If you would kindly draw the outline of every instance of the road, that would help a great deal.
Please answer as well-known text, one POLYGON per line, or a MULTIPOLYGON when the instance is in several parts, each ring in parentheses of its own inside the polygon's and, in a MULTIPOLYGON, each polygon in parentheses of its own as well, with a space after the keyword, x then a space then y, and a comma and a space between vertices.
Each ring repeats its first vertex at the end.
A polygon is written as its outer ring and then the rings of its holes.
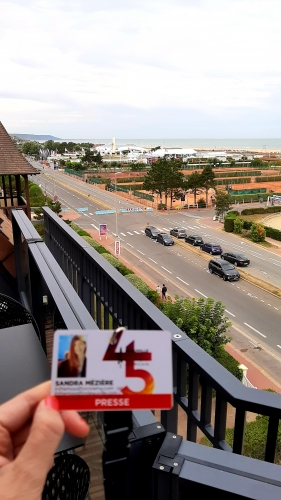
MULTIPOLYGON (((241 242, 237 237, 206 226, 202 223, 202 212, 194 215, 182 212, 160 213, 156 212, 148 213, 141 213, 118 214, 119 235, 122 242, 122 254, 128 262, 138 267, 156 283, 167 283, 169 294, 184 297, 212 297, 216 300, 221 300, 226 308, 226 312, 233 325, 232 331, 243 335, 252 346, 260 346, 270 352, 276 360, 281 360, 281 334, 278 327, 280 319, 281 304, 280 299, 243 280, 234 283, 224 282, 216 276, 208 274, 207 261, 199 254, 193 252, 193 248, 187 244, 164 247, 144 236, 144 229, 147 224, 154 225, 167 233, 171 227, 179 226, 185 228, 187 232, 200 234, 205 240, 215 241, 221 244, 224 250, 228 248, 242 249, 251 260, 251 266, 246 270, 254 275, 274 283, 281 288, 281 260, 270 252, 259 248, 249 242, 241 242)), ((95 215, 95 211, 106 208, 137 206, 129 200, 120 199, 113 193, 109 193, 66 176, 58 171, 38 176, 36 181, 51 194, 55 191, 63 205, 77 211, 77 208, 88 207, 88 212, 79 218, 79 226, 98 230, 99 223, 107 223, 109 232, 115 235, 116 223, 114 214, 101 216, 95 215)))

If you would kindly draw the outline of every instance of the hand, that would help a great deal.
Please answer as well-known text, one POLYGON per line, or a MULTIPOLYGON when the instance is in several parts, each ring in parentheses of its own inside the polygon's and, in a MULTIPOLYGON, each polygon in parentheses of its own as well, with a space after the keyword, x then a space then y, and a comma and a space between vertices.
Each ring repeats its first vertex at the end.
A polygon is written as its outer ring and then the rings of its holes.
POLYGON ((59 412, 49 406, 55 398, 50 397, 50 382, 46 382, 17 396, 0 406, 0 500, 40 500, 44 486, 47 474, 53 465, 55 452, 65 430, 78 437, 85 437, 89 431, 88 424, 74 411, 59 412))

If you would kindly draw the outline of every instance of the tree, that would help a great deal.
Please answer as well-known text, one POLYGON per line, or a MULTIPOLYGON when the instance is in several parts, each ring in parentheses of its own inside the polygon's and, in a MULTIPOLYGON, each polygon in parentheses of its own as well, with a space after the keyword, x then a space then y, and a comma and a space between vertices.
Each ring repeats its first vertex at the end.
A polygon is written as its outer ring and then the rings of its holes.
POLYGON ((62 211, 61 204, 59 201, 55 202, 54 201, 50 201, 48 204, 49 208, 57 214, 58 214, 62 211))
POLYGON ((234 221, 234 233, 237 234, 241 234, 243 229, 243 220, 238 217, 236 217, 234 221))
POLYGON ((38 143, 30 141, 31 142, 26 142, 23 144, 21 149, 23 153, 27 155, 34 156, 38 157, 39 154, 40 146, 38 143))
POLYGON ((250 237, 252 241, 256 242, 260 242, 265 240, 266 235, 266 231, 263 225, 258 223, 253 223, 250 229, 250 237))
POLYGON ((169 162, 165 159, 160 159, 154 163, 153 163, 145 178, 143 185, 143 190, 150 191, 159 195, 160 199, 160 203, 162 204, 162 196, 165 195, 165 202, 167 205, 167 199, 169 187, 168 186, 168 181, 170 170, 169 166, 169 162))
POLYGON ((92 151, 89 149, 87 149, 84 154, 84 155, 81 159, 81 161, 85 164, 87 168, 91 167, 93 164, 96 165, 101 165, 102 163, 102 157, 100 153, 96 151, 92 151))
POLYGON ((170 160, 168 168, 169 169, 168 178, 168 187, 170 198, 170 206, 172 209, 172 205, 173 199, 178 199, 182 196, 182 192, 180 188, 184 187, 184 175, 182 171, 181 170, 182 166, 181 163, 173 159, 174 160, 170 160))
POLYGON ((191 190, 194 196, 194 204, 196 204, 197 194, 199 194, 201 192, 202 184, 202 179, 201 174, 196 171, 192 173, 188 178, 186 187, 191 190))
POLYGON ((231 203, 231 196, 227 193, 224 191, 218 190, 216 193, 215 197, 216 211, 217 215, 225 216, 224 215, 224 213, 230 209, 231 203))
POLYGON ((214 357, 218 356, 223 345, 224 345, 232 340, 225 335, 227 328, 232 325, 224 315, 225 308, 220 301, 216 302, 211 298, 206 299, 201 298, 197 299, 179 299, 177 296, 175 302, 169 301, 161 303, 160 307, 165 314, 182 330, 196 343, 209 354, 214 357))
POLYGON ((208 192, 210 188, 215 188, 215 183, 214 178, 215 180, 215 175, 214 173, 211 165, 205 165, 201 173, 202 185, 202 186, 205 190, 206 194, 206 207, 208 207, 208 192))

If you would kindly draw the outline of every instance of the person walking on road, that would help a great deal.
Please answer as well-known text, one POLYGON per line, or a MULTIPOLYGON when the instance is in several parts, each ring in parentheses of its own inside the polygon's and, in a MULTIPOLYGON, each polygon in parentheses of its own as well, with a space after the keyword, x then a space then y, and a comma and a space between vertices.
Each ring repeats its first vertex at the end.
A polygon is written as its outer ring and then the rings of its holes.
POLYGON ((162 299, 165 300, 166 300, 167 286, 166 288, 165 284, 163 284, 162 291, 162 299))
POLYGON ((157 285, 156 290, 159 295, 160 295, 161 289, 160 285, 157 285))

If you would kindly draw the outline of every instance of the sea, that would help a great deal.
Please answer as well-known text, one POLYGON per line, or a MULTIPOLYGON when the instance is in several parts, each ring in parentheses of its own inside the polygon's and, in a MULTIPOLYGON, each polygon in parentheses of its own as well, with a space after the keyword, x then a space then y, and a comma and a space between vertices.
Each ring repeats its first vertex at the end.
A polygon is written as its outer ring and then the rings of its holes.
MULTIPOLYGON (((173 147, 174 148, 185 148, 219 150, 265 150, 281 150, 281 138, 273 138, 235 139, 231 138, 227 139, 196 138, 192 139, 189 138, 175 139, 164 138, 154 139, 149 138, 145 139, 123 139, 115 138, 116 147, 132 145, 144 147, 154 147, 159 146, 165 148, 173 147)), ((57 142, 67 142, 101 144, 111 145, 112 141, 112 138, 103 139, 93 138, 86 139, 56 139, 57 142)))

